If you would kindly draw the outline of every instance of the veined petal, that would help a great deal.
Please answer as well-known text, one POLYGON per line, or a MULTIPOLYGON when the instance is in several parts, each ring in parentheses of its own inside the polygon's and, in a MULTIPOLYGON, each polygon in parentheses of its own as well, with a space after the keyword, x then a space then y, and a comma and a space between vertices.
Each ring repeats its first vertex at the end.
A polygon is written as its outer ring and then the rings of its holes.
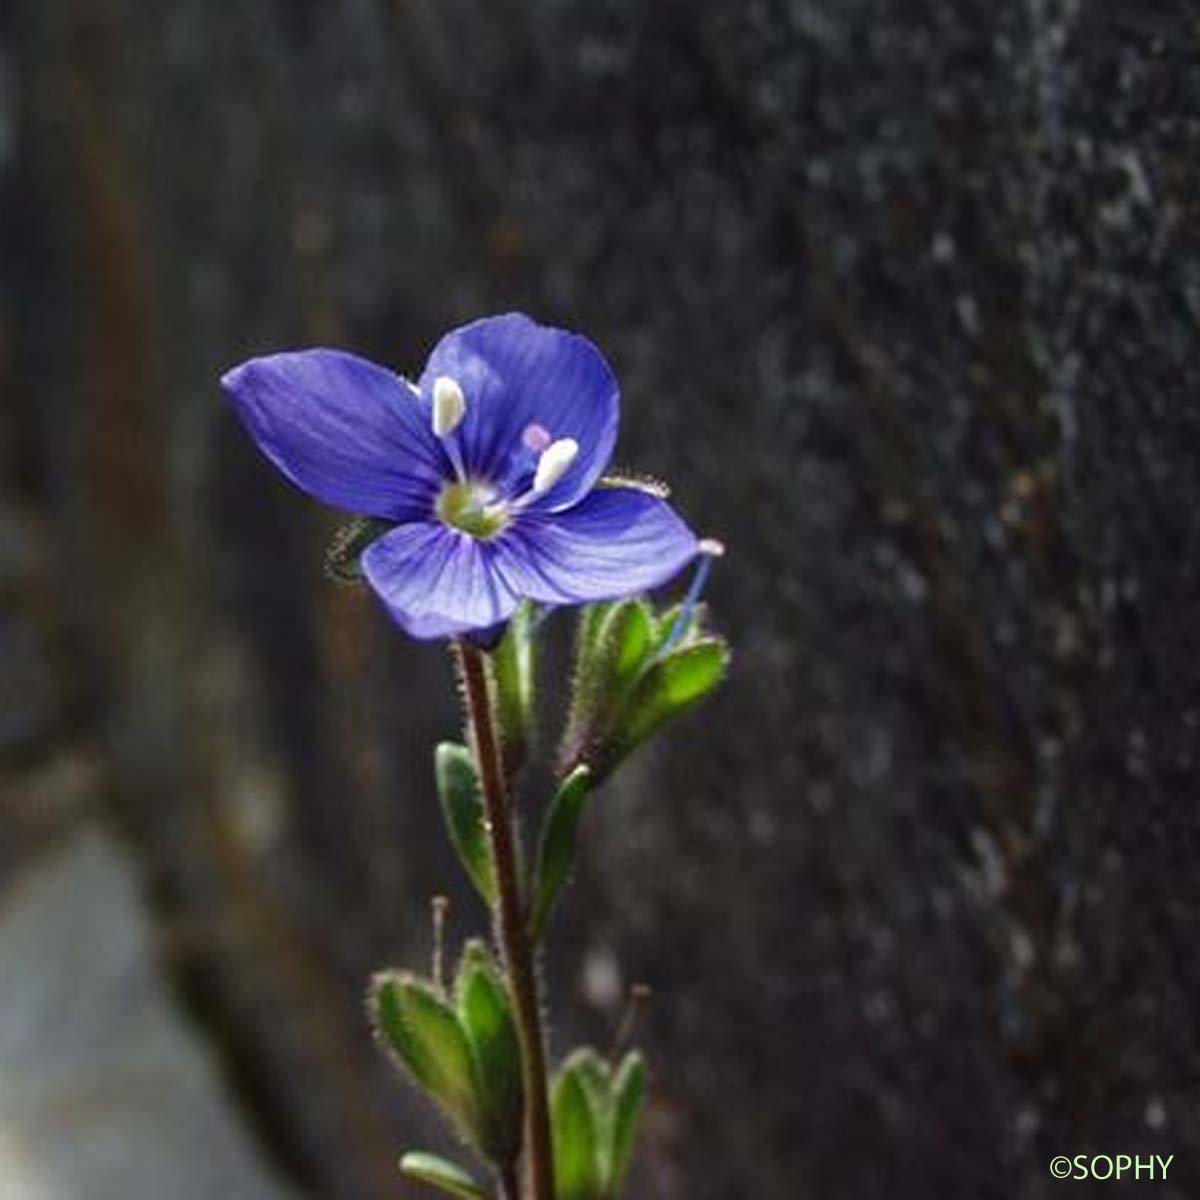
POLYGON ((521 514, 495 543, 500 551, 499 568, 512 590, 520 596, 551 604, 571 604, 610 599, 651 589, 667 581, 698 553, 696 536, 665 501, 637 489, 601 488, 592 493, 572 509, 554 514, 531 511, 521 514))
POLYGON ((370 545, 360 559, 366 579, 397 622, 413 637, 424 639, 440 638, 477 630, 489 630, 505 621, 515 609, 519 600, 496 567, 497 543, 477 540, 464 533, 433 522, 400 525, 370 545))
POLYGON ((538 324, 526 316, 516 313, 482 319, 447 334, 435 347, 420 381, 422 396, 430 403, 436 379, 449 376, 464 390, 467 412, 456 433, 467 473, 488 480, 506 493, 531 480, 538 459, 530 444, 571 438, 580 448, 569 470, 533 507, 557 511, 574 503, 590 490, 610 461, 619 423, 619 389, 610 367, 595 346, 584 337, 538 324))
POLYGON ((263 453, 295 484, 324 502, 360 514, 402 521, 427 518, 440 485, 452 472, 429 426, 428 412, 410 386, 396 374, 346 352, 318 349, 254 358, 226 373, 221 382, 241 419, 263 453))

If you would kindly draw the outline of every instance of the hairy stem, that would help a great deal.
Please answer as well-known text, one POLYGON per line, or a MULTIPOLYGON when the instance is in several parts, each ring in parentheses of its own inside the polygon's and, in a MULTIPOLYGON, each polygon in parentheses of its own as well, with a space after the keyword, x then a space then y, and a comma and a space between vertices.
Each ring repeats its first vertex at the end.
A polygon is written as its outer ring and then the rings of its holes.
POLYGON ((525 1103, 525 1148, 529 1200, 554 1200, 555 1192, 552 1145, 547 1094, 547 1071, 538 986, 531 943, 522 905, 509 796, 493 714, 485 662, 482 652, 461 638, 455 644, 460 663, 488 823, 498 896, 494 915, 514 1011, 520 1045, 525 1103))

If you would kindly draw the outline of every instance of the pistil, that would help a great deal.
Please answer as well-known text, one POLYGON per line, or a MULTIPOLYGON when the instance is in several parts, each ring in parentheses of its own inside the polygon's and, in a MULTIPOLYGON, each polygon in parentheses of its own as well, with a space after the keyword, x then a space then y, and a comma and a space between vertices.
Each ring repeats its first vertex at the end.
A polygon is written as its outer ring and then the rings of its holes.
POLYGON ((710 573, 713 560, 724 556, 725 548, 723 543, 713 538, 701 538, 698 543, 699 560, 692 580, 669 634, 657 653, 659 659, 663 658, 682 640, 691 624, 698 603, 710 573))
POLYGON ((465 480, 445 485, 439 497, 436 506, 437 517, 446 525, 477 538, 486 539, 496 536, 509 524, 510 514, 503 502, 494 502, 495 490, 486 484, 465 480))

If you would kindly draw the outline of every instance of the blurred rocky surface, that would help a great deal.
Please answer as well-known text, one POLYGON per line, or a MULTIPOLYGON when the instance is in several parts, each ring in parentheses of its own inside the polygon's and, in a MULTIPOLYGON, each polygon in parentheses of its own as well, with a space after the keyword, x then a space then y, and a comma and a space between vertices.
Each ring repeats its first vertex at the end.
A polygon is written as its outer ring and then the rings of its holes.
MULTIPOLYGON (((0 9, 3 223, 0 448, 12 499, 41 529, 43 591, 8 594, 3 654, 30 680, 17 769, 50 768, 58 740, 94 747, 110 808, 137 846, 162 921, 190 930, 174 953, 177 982, 223 1048, 259 1131, 316 1194, 359 1199, 396 1194, 394 1150, 440 1135, 376 1060, 362 1025, 358 989, 371 967, 427 953, 426 897, 457 879, 430 802, 429 747, 456 722, 443 656, 399 640, 364 598, 329 586, 318 566, 330 522, 256 459, 214 391, 219 371, 246 354, 320 341, 414 370, 443 328, 512 306, 585 330, 610 354, 624 385, 623 462, 673 480, 680 505, 731 546, 710 590, 739 655, 723 697, 612 785, 593 813, 579 883, 555 933, 555 1048, 610 1035, 620 980, 646 979, 656 994, 643 1035, 657 1074, 639 1194, 673 1197, 1051 1196, 1048 1157, 1086 1148, 1197 1156, 1199 819, 1194 797, 1200 695, 1195 598, 1200 584, 1200 415, 1194 388, 1200 291, 1195 175, 1200 124, 1195 6, 1183 1, 751 0, 743 4, 568 0, 255 0, 224 7, 193 0, 19 0, 0 9)), ((459 890, 455 932, 472 929, 479 913, 459 890)))
POLYGON ((289 1193, 276 1182, 242 1127, 210 1053, 179 1012, 170 985, 156 965, 155 938, 138 894, 137 868, 112 838, 93 829, 81 832, 12 879, 0 894, 0 1192, 4 1200, 135 1200, 166 1196, 200 1200, 224 1195, 245 1200, 283 1200, 289 1193))

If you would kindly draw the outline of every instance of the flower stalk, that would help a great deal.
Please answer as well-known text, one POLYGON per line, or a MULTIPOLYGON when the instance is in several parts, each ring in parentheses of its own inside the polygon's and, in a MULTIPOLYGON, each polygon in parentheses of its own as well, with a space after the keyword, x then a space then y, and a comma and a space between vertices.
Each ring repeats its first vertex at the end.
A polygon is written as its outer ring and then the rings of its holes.
MULTIPOLYGON (((502 953, 520 1045, 525 1106, 525 1153, 528 1200, 555 1200, 553 1148, 549 1113, 546 1053, 541 1020, 539 988, 530 933, 526 924, 518 871, 510 800, 492 706, 484 653, 461 637, 454 642, 462 677, 473 744, 481 783, 496 882, 496 900, 493 910, 497 938, 502 953)), ((506 1198, 511 1194, 511 1179, 501 1181, 506 1198)))
MULTIPOLYGON (((396 623, 414 639, 452 641, 466 704, 467 744, 441 741, 433 757, 437 794, 452 846, 493 919, 494 945, 468 938, 453 965, 447 960, 445 898, 433 900, 434 949, 428 976, 392 967, 372 976, 367 1008, 379 1044, 490 1170, 500 1200, 617 1200, 630 1163, 646 1089, 641 1053, 624 1049, 642 993, 636 992, 609 1057, 578 1047, 549 1078, 536 951, 575 860, 583 810, 593 792, 626 755, 712 691, 729 666, 727 643, 706 630, 699 596, 720 543, 698 539, 656 485, 607 473, 619 425, 619 391, 612 369, 588 339, 512 313, 471 322, 439 340, 417 382, 341 350, 313 349, 255 357, 226 373, 221 382, 236 413, 265 456, 300 489, 355 516, 326 560, 331 575, 372 589, 396 623), (533 741, 537 613, 582 605, 575 675, 554 792, 545 810, 527 879, 509 785, 533 741), (698 557, 702 560, 683 604, 660 614, 643 597, 698 557)), ((468 1169, 428 1151, 412 1149, 398 1163, 402 1174, 460 1200, 485 1200, 490 1191, 468 1169)))
POLYGON ((518 1174, 515 1168, 505 1167, 501 1169, 499 1178, 500 1200, 521 1200, 520 1188, 518 1174))

